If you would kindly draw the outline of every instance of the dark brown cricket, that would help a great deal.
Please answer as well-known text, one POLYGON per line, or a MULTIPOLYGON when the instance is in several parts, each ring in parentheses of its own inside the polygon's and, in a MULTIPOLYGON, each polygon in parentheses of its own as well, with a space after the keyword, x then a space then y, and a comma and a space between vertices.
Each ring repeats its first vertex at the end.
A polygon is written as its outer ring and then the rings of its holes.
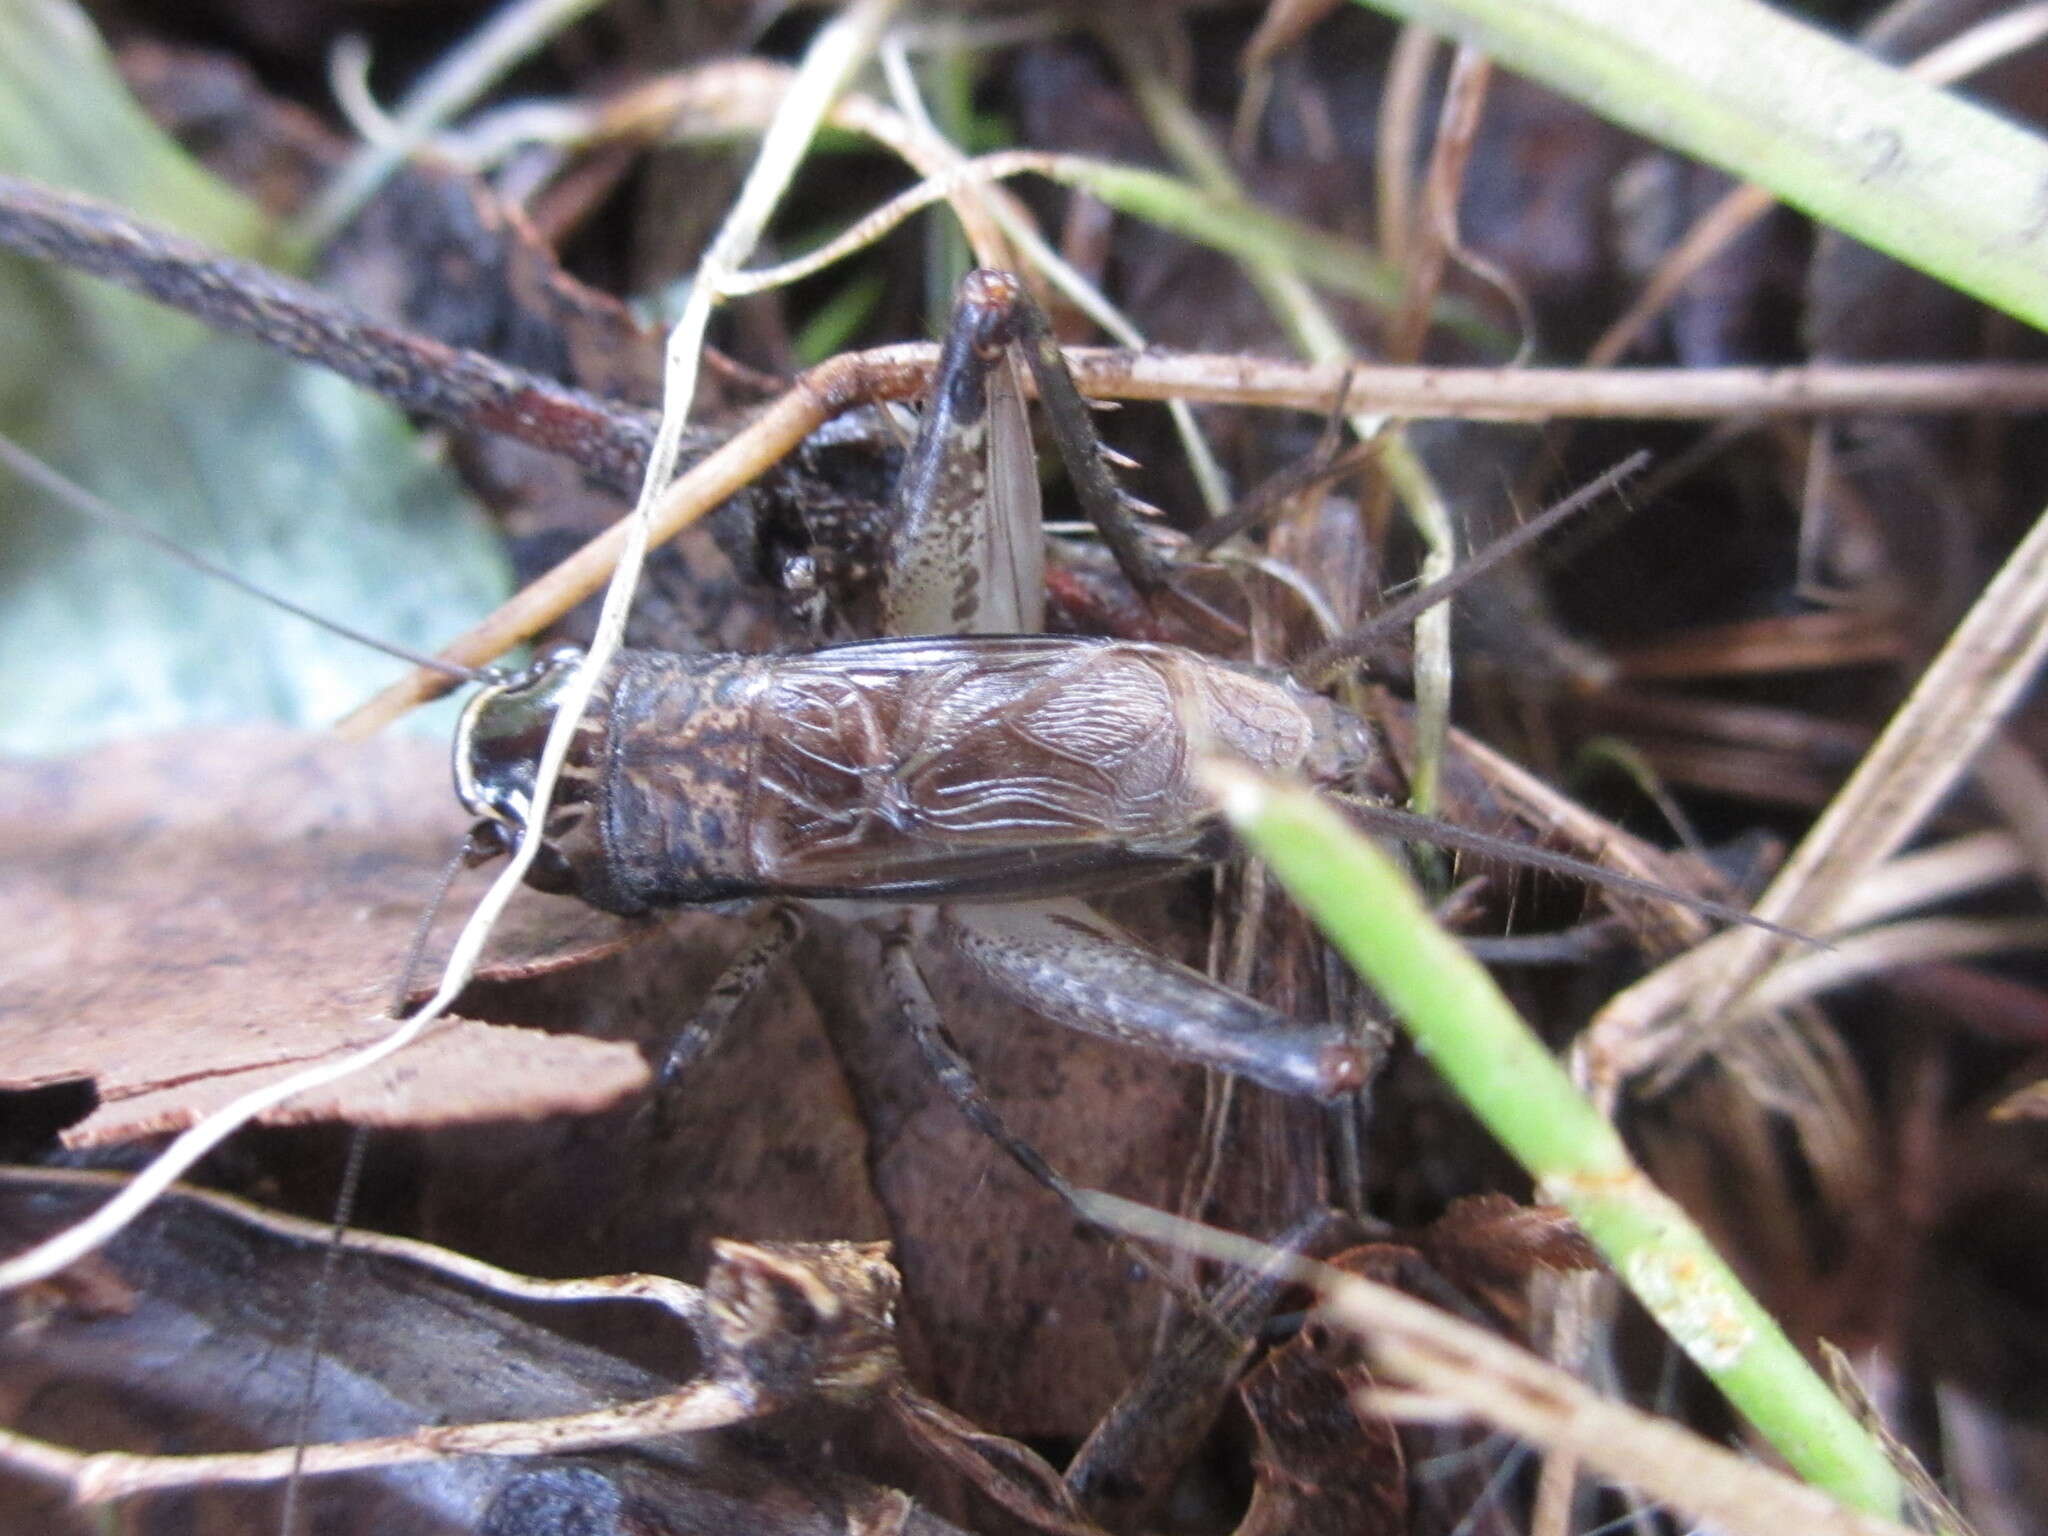
MULTIPOLYGON (((869 641, 783 656, 622 652, 599 683, 546 824, 547 856, 536 865, 535 883, 618 913, 761 896, 931 901, 1047 898, 1132 883, 1221 856, 1225 836, 1193 770, 1203 751, 1222 752, 1267 771, 1330 781, 1362 760, 1368 737, 1363 723, 1284 677, 1166 645, 1034 634, 869 641)), ((466 807, 507 834, 524 835, 536 760, 576 654, 558 651, 508 683, 483 690, 466 709, 456 745, 456 785, 466 807)))

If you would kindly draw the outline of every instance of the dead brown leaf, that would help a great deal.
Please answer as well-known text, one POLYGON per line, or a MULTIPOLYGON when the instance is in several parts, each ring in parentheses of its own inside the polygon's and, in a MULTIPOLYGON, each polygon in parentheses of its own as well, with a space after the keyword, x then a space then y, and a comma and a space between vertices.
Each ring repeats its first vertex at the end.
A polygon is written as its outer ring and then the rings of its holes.
POLYGON ((1538 1272, 1570 1272, 1600 1267, 1599 1256, 1583 1233, 1561 1208, 1546 1205, 1524 1206, 1503 1193, 1471 1196, 1454 1202, 1439 1219, 1415 1236, 1416 1245, 1434 1270, 1450 1286, 1486 1306, 1495 1316, 1520 1322, 1526 1312, 1527 1282, 1538 1272))
POLYGON ((1339 1370, 1308 1331, 1271 1353, 1243 1384, 1239 1393, 1257 1434, 1253 1501, 1234 1536, 1271 1536, 1280 1532, 1365 1536, 1408 1531, 1407 1469, 1399 1434, 1388 1420, 1360 1413, 1353 1399, 1367 1380, 1361 1365, 1339 1370))
MULTIPOLYGON (((15 936, 0 1011, 0 1085, 21 1090, 86 1078, 96 1086, 101 1106, 64 1134, 75 1147, 179 1128, 256 1084, 376 1038, 421 909, 462 834, 441 751, 426 742, 388 741, 355 748, 321 737, 255 729, 134 742, 75 759, 0 766, 0 833, 12 855, 0 871, 0 922, 15 936)), ((617 1100, 646 1081, 646 1066, 632 1046, 454 1020, 382 1069, 282 1109, 277 1119, 337 1118, 411 1126, 584 1111, 617 1100)), ((495 940, 486 976, 513 977, 561 967, 618 947, 621 925, 565 903, 529 903, 495 940)))

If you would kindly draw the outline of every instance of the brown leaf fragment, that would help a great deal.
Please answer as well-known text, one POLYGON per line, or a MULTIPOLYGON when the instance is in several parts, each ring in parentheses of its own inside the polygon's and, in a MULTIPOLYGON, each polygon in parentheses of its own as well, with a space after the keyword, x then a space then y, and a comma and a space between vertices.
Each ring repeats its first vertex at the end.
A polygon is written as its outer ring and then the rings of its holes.
POLYGON ((1316 1330, 1309 1330, 1270 1354, 1240 1388, 1240 1397, 1252 1421, 1258 1442, 1253 1500, 1235 1536, 1323 1536, 1401 1535, 1409 1529, 1406 1468, 1398 1432, 1386 1419, 1361 1414, 1353 1403, 1359 1388, 1368 1384, 1362 1365, 1343 1366, 1320 1346, 1316 1330))
MULTIPOLYGON (((439 749, 418 741, 384 741, 361 747, 274 730, 245 730, 130 742, 72 760, 0 765, 0 832, 11 855, 0 872, 0 920, 15 937, 0 998, 0 1086, 23 1089, 89 1078, 101 1107, 64 1134, 69 1145, 92 1145, 179 1127, 254 1084, 377 1037, 420 910, 463 831, 439 749)), ((338 1118, 413 1125, 582 1111, 621 1097, 645 1081, 645 1064, 630 1046, 454 1020, 382 1069, 280 1111, 278 1119, 338 1118)), ((560 902, 538 903, 494 949, 498 971, 515 976, 604 949, 618 928, 560 902)))
POLYGON ((1523 1206, 1505 1194, 1491 1193, 1458 1200, 1413 1240, 1432 1268, 1449 1286, 1487 1306, 1497 1316, 1511 1320, 1522 1316, 1526 1283, 1537 1271, 1566 1272, 1598 1268, 1601 1261, 1589 1241, 1561 1208, 1545 1205, 1523 1206))
MULTIPOLYGON (((337 1121, 383 1127, 418 1127, 537 1114, 586 1114, 604 1108, 642 1087, 647 1077, 644 1059, 630 1045, 563 1036, 458 1018, 432 1031, 391 1060, 337 1084, 300 1095, 263 1118, 273 1124, 337 1121)), ((108 1105, 65 1134, 67 1145, 80 1146, 180 1130, 243 1094, 312 1063, 310 1058, 247 1071, 224 1070, 200 1078, 145 1088, 108 1105)), ((345 1041, 320 1055, 338 1055, 369 1045, 392 1027, 387 1020, 348 1030, 345 1041)))

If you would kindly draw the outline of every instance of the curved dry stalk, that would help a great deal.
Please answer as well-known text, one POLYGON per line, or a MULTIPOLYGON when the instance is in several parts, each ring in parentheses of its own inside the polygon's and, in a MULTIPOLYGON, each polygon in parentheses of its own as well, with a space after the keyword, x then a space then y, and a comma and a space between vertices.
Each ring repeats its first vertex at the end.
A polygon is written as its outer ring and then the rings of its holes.
POLYGON ((1414 229, 1415 168, 1418 162, 1424 112, 1436 56, 1442 41, 1441 36, 1422 24, 1403 23, 1390 56, 1377 112, 1378 132, 1375 148, 1376 236, 1384 256, 1405 265, 1414 229))
MULTIPOLYGON (((546 128, 549 140, 589 143, 613 140, 678 140, 766 128, 789 89, 795 72, 789 66, 758 59, 725 60, 637 85, 612 100, 592 108, 568 106, 544 119, 516 118, 511 127, 546 128)), ((867 95, 849 92, 834 103, 825 117, 828 125, 870 138, 896 154, 923 180, 946 176, 961 159, 958 151, 908 116, 867 95)), ((1001 184, 970 179, 952 186, 945 195, 981 265, 1006 268, 1012 264, 1004 236, 1005 216, 1030 221, 1029 213, 1001 184)), ((478 148, 492 159, 540 135, 522 132, 478 148)))
MULTIPOLYGON (((643 1301, 656 1305, 695 1327, 705 1310, 701 1288, 660 1274, 628 1272, 605 1276, 559 1279, 528 1276, 422 1240, 350 1228, 346 1244, 351 1252, 373 1254, 424 1269, 487 1292, 522 1300, 552 1303, 643 1301)), ((166 1193, 280 1237, 321 1247, 333 1241, 333 1224, 294 1217, 220 1192, 178 1185, 166 1193)), ((98 1170, 0 1167, 0 1184, 18 1184, 31 1189, 58 1187, 112 1193, 122 1188, 122 1176, 98 1170)))
POLYGON ((1471 154, 1476 142, 1492 76, 1492 61, 1476 49, 1460 45, 1454 52, 1429 163, 1425 172, 1419 214, 1403 241, 1405 282, 1401 304, 1389 327, 1385 351, 1391 361, 1410 362, 1420 358, 1447 264, 1463 255, 1457 224, 1457 211, 1471 154))
POLYGON ((99 1505, 149 1492, 226 1484, 280 1482, 297 1475, 318 1475, 436 1462, 467 1455, 526 1456, 558 1455, 719 1428, 758 1416, 763 1407, 749 1394, 723 1382, 695 1384, 668 1395, 586 1412, 540 1419, 428 1427, 406 1434, 253 1452, 176 1455, 77 1452, 10 1431, 0 1429, 0 1463, 63 1486, 78 1505, 99 1505))
POLYGON ((295 230, 296 241, 315 248, 347 224, 389 174, 429 138, 440 125, 472 103, 500 77, 562 29, 597 7, 601 0, 511 0, 464 42, 441 59, 390 118, 390 136, 364 145, 321 194, 295 230))

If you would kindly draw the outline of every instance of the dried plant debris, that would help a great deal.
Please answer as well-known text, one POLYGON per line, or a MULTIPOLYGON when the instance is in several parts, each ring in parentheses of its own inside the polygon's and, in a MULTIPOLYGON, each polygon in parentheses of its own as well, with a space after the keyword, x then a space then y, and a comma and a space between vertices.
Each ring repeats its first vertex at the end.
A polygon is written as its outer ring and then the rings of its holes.
MULTIPOLYGON (((420 912, 463 834, 462 818, 447 801, 442 751, 411 740, 356 751, 327 740, 253 730, 174 737, 106 748, 86 758, 0 767, 9 858, 0 870, 0 913, 20 936, 0 1012, 0 1072, 13 1090, 88 1080, 99 1108, 65 1134, 74 1146, 181 1128, 250 1084, 381 1036, 420 912)), ((462 1021, 430 1037, 388 1070, 288 1107, 285 1115, 405 1126, 586 1111, 614 1101, 644 1083, 647 1069, 633 1045, 462 1021)), ((624 941, 617 922, 556 902, 501 933, 494 962, 508 979, 591 960, 624 941)))
MULTIPOLYGON (((314 1225, 258 1226, 211 1202, 172 1198, 94 1262, 95 1288, 17 1297, 0 1340, 0 1413, 22 1433, 171 1453, 236 1450, 273 1443, 296 1421, 305 1386, 304 1298, 323 1286, 324 1246, 314 1225)), ((311 1482, 302 1494, 322 1530, 419 1532, 573 1530, 607 1533, 712 1529, 769 1533, 887 1530, 938 1536, 953 1529, 901 1493, 844 1474, 816 1456, 783 1455, 769 1442, 703 1434, 645 1442, 627 1455, 546 1462, 467 1456, 311 1482)), ((399 1434, 423 1424, 537 1419, 661 1397, 691 1369, 688 1334, 666 1337, 667 1375, 658 1375, 549 1331, 444 1275, 376 1253, 353 1253, 331 1283, 321 1375, 305 1431, 317 1442, 399 1434)), ((191 1521, 226 1536, 275 1530, 276 1485, 160 1492, 123 1510, 138 1531, 189 1529, 191 1521)), ((103 1193, 58 1177, 41 1184, 12 1177, 0 1185, 0 1223, 10 1247, 79 1214, 103 1193)), ((99 1515, 66 1509, 61 1492, 0 1474, 0 1516, 13 1529, 97 1531, 99 1515)), ((770 1251, 741 1247, 722 1271, 730 1287, 763 1264, 789 1271, 770 1251)), ((757 1352, 776 1334, 771 1316, 725 1303, 723 1310, 758 1327, 757 1352)), ((759 1298, 774 1305, 779 1288, 765 1275, 759 1298)))
POLYGON ((1368 1536, 1392 1536, 1410 1529, 1406 1460, 1398 1431, 1390 1422, 1360 1405, 1359 1392, 1368 1379, 1362 1369, 1337 1370, 1312 1335, 1305 1333, 1270 1354, 1239 1390, 1258 1440, 1253 1501, 1235 1536, 1278 1536, 1284 1532, 1323 1533, 1356 1532, 1368 1536))

